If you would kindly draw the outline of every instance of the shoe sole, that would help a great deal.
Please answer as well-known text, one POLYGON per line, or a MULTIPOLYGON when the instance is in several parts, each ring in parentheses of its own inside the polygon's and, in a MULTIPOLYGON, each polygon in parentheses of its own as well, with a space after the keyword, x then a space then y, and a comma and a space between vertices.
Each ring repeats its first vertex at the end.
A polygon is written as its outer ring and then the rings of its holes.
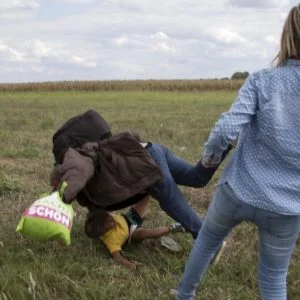
POLYGON ((219 250, 216 254, 211 262, 211 265, 214 266, 218 264, 222 255, 223 255, 224 251, 226 247, 227 243, 228 242, 224 241, 223 240, 221 248, 219 250))

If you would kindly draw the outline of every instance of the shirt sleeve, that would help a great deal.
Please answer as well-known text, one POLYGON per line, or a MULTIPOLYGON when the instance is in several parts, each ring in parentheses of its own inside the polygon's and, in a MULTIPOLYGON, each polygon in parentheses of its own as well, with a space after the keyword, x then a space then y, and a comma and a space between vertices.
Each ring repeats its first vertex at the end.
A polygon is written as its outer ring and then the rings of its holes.
POLYGON ((64 195, 63 199, 65 203, 70 203, 76 198, 78 193, 85 187, 87 183, 94 174, 94 163, 91 157, 82 155, 77 151, 75 149, 69 148, 65 155, 61 169, 61 179, 60 183, 62 184, 64 181, 68 184, 64 191, 63 195, 64 195))
POLYGON ((257 87, 255 81, 255 74, 248 77, 248 78, 240 90, 236 99, 229 110, 221 115, 215 126, 211 132, 207 142, 205 143, 203 157, 202 161, 204 165, 210 160, 212 164, 217 165, 221 160, 222 154, 227 148, 230 142, 238 138, 239 134, 246 125, 251 122, 253 117, 256 113, 258 105, 257 87))

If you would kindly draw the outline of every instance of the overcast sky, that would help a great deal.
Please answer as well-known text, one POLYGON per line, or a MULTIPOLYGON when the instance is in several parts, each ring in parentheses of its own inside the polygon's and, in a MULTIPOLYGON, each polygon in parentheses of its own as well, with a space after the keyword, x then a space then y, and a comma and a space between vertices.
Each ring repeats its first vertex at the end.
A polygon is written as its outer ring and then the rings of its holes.
POLYGON ((246 70, 250 72, 269 66, 278 49, 278 44, 284 20, 290 8, 300 2, 292 0, 105 0, 0 0, 0 82, 13 82, 75 80, 134 79, 210 78, 231 76, 233 72, 246 70))

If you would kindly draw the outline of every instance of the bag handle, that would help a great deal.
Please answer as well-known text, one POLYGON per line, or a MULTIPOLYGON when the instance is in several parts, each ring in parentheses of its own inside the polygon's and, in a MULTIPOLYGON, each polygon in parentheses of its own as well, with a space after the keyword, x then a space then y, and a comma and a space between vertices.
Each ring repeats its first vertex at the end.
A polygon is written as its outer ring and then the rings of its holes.
POLYGON ((62 200, 63 198, 64 194, 63 196, 65 190, 68 185, 66 181, 62 181, 64 182, 62 183, 60 188, 59 191, 59 195, 62 200))

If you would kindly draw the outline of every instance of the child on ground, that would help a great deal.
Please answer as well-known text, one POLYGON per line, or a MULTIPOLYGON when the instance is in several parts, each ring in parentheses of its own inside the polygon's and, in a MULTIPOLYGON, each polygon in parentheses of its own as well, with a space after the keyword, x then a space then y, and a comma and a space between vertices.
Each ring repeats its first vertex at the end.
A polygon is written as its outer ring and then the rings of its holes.
POLYGON ((157 238, 164 236, 170 233, 179 232, 186 232, 180 224, 176 223, 168 227, 162 227, 149 229, 141 228, 142 223, 148 207, 149 199, 148 196, 130 208, 128 212, 122 215, 120 214, 113 214, 105 213, 101 210, 89 213, 88 218, 85 224, 85 231, 88 236, 95 239, 101 239, 109 251, 115 261, 129 268, 135 268, 141 264, 139 263, 130 261, 122 255, 122 246, 127 242, 132 240, 141 241, 148 239, 157 238))

